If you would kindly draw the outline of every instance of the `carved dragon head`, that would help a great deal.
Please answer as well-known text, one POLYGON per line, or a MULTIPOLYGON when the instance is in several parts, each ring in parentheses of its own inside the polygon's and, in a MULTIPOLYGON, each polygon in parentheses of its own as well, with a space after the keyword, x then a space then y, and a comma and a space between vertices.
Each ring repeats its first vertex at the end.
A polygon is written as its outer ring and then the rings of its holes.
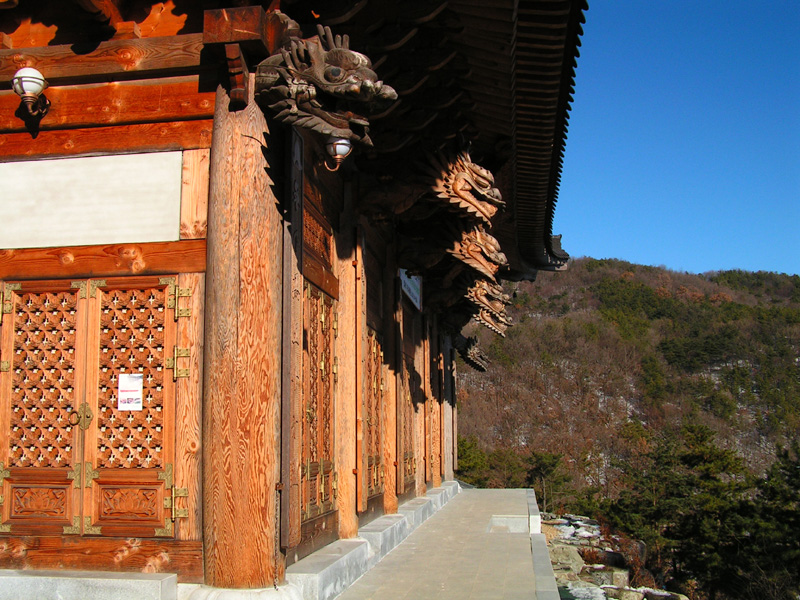
POLYGON ((485 279, 477 279, 473 285, 466 291, 466 298, 478 307, 490 311, 499 317, 506 318, 505 309, 506 305, 510 304, 510 297, 504 293, 501 286, 489 281, 485 279))
POLYGON ((369 146, 373 143, 368 136, 369 122, 365 114, 384 108, 398 97, 395 90, 379 81, 369 59, 364 55, 349 49, 349 36, 334 36, 329 27, 318 26, 318 35, 308 39, 291 38, 287 48, 259 63, 256 73, 256 91, 264 102, 276 112, 279 120, 313 130, 322 134, 346 138, 369 146))
POLYGON ((481 273, 493 281, 500 267, 508 264, 507 258, 501 250, 499 242, 484 229, 480 224, 470 230, 462 231, 461 235, 447 251, 457 259, 481 273))
POLYGON ((478 165, 472 161, 468 152, 464 152, 448 159, 441 155, 433 159, 433 164, 431 172, 435 179, 432 188, 439 198, 446 200, 452 210, 467 213, 480 219, 489 224, 499 208, 505 205, 500 192, 494 185, 494 176, 490 171, 478 165))

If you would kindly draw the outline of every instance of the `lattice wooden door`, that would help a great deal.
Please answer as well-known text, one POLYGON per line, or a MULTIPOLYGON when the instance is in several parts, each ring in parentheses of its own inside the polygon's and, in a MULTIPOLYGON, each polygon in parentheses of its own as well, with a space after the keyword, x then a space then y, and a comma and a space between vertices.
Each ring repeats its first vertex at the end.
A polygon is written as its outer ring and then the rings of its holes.
POLYGON ((383 352, 379 337, 375 331, 369 328, 367 338, 366 368, 365 373, 365 392, 363 396, 363 410, 364 440, 366 447, 366 459, 367 497, 371 498, 383 493, 384 489, 383 442, 383 419, 382 415, 384 392, 383 361, 383 352))
POLYGON ((416 468, 414 441, 414 410, 413 395, 414 385, 413 381, 414 367, 414 357, 404 354, 401 361, 400 388, 400 394, 398 400, 398 456, 402 458, 400 472, 398 476, 398 494, 404 493, 414 486, 415 482, 416 468))
POLYGON ((185 356, 176 347, 176 290, 173 278, 142 278, 69 282, 22 282, 5 285, 2 327, 0 397, 0 427, 10 435, 0 450, 3 481, 2 528, 14 534, 172 537, 174 519, 180 515, 175 498, 183 494, 173 486, 175 377, 178 357, 185 356), (133 404, 124 407, 120 400, 121 374, 141 376, 141 392, 132 389, 133 404))
MULTIPOLYGON (((336 310, 336 301, 306 281, 304 299, 304 342, 303 365, 304 416, 302 430, 302 452, 301 481, 302 495, 301 522, 305 525, 318 518, 336 511, 337 476, 334 470, 334 409, 333 400, 336 365, 334 359, 334 346, 336 310)), ((313 526, 306 527, 307 535, 313 536, 313 526)))

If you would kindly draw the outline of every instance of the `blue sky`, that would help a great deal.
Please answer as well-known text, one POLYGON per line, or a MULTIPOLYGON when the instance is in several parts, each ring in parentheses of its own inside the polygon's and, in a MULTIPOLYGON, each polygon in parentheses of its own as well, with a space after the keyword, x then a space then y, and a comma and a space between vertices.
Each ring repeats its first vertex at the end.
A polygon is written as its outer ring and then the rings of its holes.
POLYGON ((768 2, 672 0, 656 2, 640 0, 590 0, 582 42, 554 232, 564 234, 563 247, 574 257, 616 258, 696 273, 715 270, 738 269, 800 273, 800 1, 772 0, 768 2))

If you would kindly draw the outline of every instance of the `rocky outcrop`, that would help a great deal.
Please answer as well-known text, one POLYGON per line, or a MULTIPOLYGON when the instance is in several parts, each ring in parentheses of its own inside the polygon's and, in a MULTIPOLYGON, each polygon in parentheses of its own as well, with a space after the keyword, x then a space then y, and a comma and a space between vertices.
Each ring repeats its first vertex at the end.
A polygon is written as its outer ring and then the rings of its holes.
MULTIPOLYGON (((548 546, 555 576, 561 598, 570 598, 578 600, 689 600, 685 595, 647 587, 630 587, 630 570, 626 568, 624 554, 618 544, 619 539, 613 536, 607 538, 603 536, 598 522, 583 516, 571 515, 554 516, 544 513, 542 517, 542 529, 548 538, 548 546)), ((637 543, 633 553, 638 560, 644 561, 646 550, 643 544, 637 543)))

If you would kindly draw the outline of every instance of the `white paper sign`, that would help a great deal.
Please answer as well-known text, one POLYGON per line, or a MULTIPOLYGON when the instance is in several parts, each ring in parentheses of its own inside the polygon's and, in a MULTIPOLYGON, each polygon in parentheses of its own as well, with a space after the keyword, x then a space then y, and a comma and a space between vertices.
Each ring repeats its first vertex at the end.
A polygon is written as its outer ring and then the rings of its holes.
POLYGON ((143 410, 143 374, 139 373, 120 373, 118 381, 118 410, 124 411, 143 410))
POLYGON ((417 309, 421 311, 422 309, 422 278, 419 276, 414 276, 408 275, 405 269, 399 269, 399 273, 401 282, 401 287, 403 291, 417 309))

